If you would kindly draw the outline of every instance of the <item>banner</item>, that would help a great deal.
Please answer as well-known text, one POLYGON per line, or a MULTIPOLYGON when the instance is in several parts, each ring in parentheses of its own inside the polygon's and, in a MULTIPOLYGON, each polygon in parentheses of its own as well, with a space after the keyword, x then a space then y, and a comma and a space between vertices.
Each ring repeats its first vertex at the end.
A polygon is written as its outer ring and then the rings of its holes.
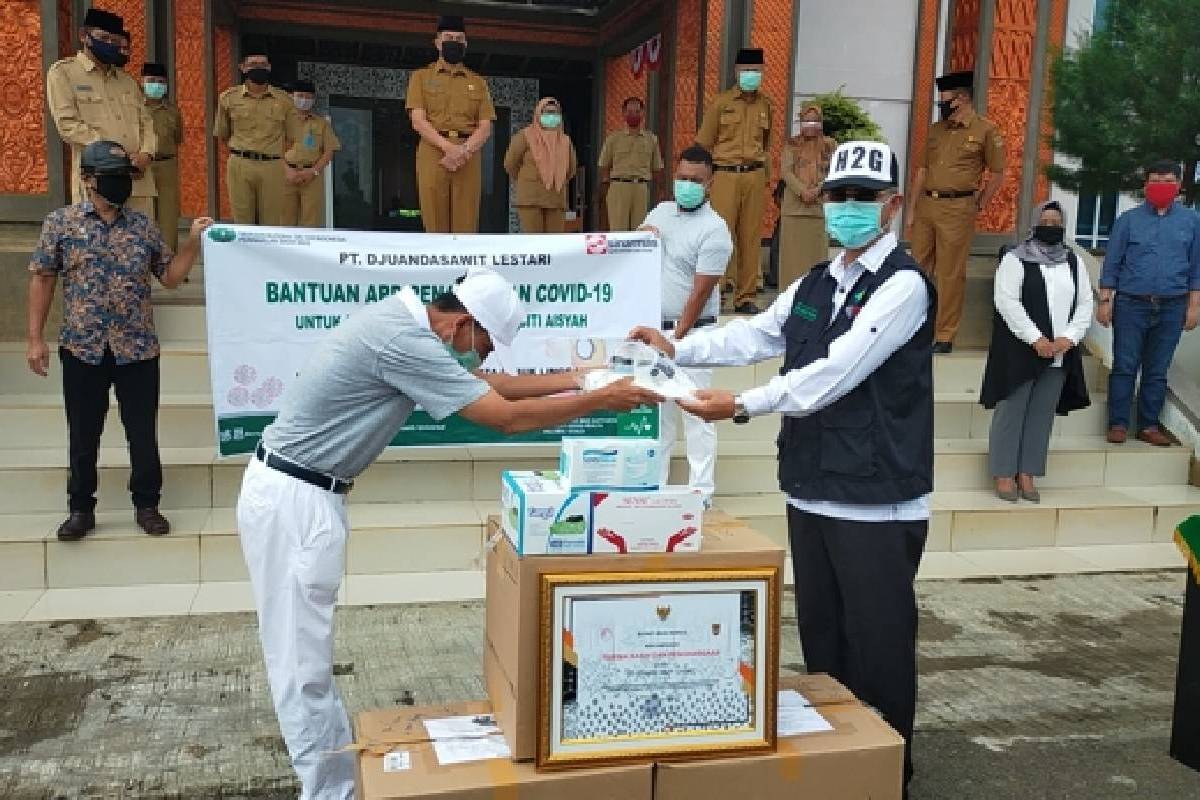
MULTIPOLYGON (((537 373, 606 365, 612 348, 636 325, 659 325, 661 252, 657 238, 645 233, 534 235, 439 235, 217 225, 208 232, 203 245, 209 354, 219 455, 253 452, 263 429, 274 419, 283 393, 323 338, 366 305, 384 300, 407 284, 425 304, 444 292, 472 266, 493 268, 513 284, 528 313, 524 326, 510 348, 499 347, 483 368, 518 373, 537 373)), ((502 444, 558 441, 563 435, 618 436, 658 436, 658 409, 586 417, 556 429, 508 437, 455 416, 438 423, 418 408, 391 444, 398 446, 502 444)))

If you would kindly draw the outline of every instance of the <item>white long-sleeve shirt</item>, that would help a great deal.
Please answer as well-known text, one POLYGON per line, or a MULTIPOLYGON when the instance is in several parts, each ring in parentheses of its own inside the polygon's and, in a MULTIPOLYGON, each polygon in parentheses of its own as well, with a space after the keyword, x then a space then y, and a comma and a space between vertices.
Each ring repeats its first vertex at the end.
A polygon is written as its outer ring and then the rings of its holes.
MULTIPOLYGON (((1089 328, 1093 312, 1093 298, 1090 283, 1085 272, 1079 276, 1078 285, 1074 284, 1069 264, 1039 265, 1045 283, 1053 336, 1049 338, 1065 337, 1077 345, 1083 340, 1089 328), (1070 312, 1073 299, 1075 304, 1074 315, 1070 312)), ((994 282, 994 303, 1001 317, 1015 336, 1030 346, 1043 336, 1022 304, 1021 296, 1025 271, 1023 263, 1013 253, 1007 253, 1000 262, 994 282)), ((1053 367, 1062 367, 1062 354, 1054 359, 1053 367)))
MULTIPOLYGON (((913 336, 926 320, 929 298, 924 279, 912 270, 899 271, 878 287, 854 318, 849 330, 831 342, 827 356, 771 379, 766 385, 745 391, 737 398, 752 417, 775 412, 802 418, 829 406, 857 387, 913 336)), ((739 318, 723 326, 698 330, 676 343, 676 361, 683 366, 731 366, 755 363, 784 354, 787 346, 782 330, 793 309, 798 281, 779 296, 767 310, 751 318, 739 318)), ((823 516, 860 521, 920 520, 929 518, 929 495, 896 504, 857 504, 789 498, 790 505, 823 516)), ((844 264, 844 253, 839 253, 830 265, 828 274, 837 281, 830 325, 842 311, 847 297, 864 270, 877 272, 888 255, 899 246, 897 237, 889 232, 851 264, 844 264)))

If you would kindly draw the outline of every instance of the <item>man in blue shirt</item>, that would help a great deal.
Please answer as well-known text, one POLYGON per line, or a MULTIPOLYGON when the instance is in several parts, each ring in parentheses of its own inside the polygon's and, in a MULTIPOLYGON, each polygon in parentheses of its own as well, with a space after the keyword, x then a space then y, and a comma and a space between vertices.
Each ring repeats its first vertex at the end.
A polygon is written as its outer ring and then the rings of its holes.
POLYGON ((1145 188, 1146 202, 1120 215, 1112 230, 1101 276, 1097 321, 1104 326, 1113 325, 1113 366, 1109 380, 1107 441, 1117 444, 1126 441, 1135 382, 1140 368, 1141 378, 1137 412, 1138 438, 1156 446, 1168 446, 1171 442, 1159 427, 1159 418, 1165 399, 1168 370, 1183 330, 1193 330, 1200 318, 1200 216, 1175 201, 1180 189, 1181 170, 1176 162, 1160 161, 1148 167, 1145 188))

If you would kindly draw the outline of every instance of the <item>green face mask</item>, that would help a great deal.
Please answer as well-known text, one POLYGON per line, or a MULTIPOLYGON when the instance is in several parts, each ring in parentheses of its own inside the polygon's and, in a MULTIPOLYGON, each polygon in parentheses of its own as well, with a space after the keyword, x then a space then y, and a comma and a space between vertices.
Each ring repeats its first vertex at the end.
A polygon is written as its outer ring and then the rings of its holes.
POLYGON ((742 91, 751 92, 756 91, 760 88, 762 80, 762 72, 755 70, 746 70, 738 73, 738 81, 739 87, 742 91))
POLYGON ((456 350, 453 346, 452 341, 445 342, 444 345, 449 355, 453 358, 468 372, 474 372, 480 368, 482 363, 482 358, 475 347, 474 338, 474 326, 472 323, 472 344, 470 350, 463 352, 456 350))
POLYGON ((561 125, 562 119, 561 114, 552 112, 550 113, 544 113, 540 115, 539 120, 542 127, 548 129, 556 129, 561 125))

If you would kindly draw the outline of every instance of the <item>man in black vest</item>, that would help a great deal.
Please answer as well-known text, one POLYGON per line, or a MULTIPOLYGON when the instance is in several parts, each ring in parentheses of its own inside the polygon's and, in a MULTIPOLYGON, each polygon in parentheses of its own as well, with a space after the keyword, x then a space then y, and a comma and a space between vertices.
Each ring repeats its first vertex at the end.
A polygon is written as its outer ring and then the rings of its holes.
MULTIPOLYGON (((670 342, 656 330, 638 327, 630 336, 654 346, 686 366, 742 366, 784 354, 782 373, 765 385, 737 394, 716 390, 698 392, 696 402, 680 401, 682 407, 707 421, 732 419, 736 424, 770 412, 784 415, 779 445, 779 480, 786 495, 799 628, 808 671, 831 673, 881 714, 910 744, 915 711, 917 609, 913 584, 927 537, 933 469, 933 402, 932 347, 936 310, 936 291, 890 229, 902 209, 896 160, 886 143, 848 142, 836 149, 823 187, 827 230, 847 249, 786 289, 764 314, 693 332, 679 342, 670 342)), ((906 747, 905 781, 912 775, 910 748, 906 747)))

